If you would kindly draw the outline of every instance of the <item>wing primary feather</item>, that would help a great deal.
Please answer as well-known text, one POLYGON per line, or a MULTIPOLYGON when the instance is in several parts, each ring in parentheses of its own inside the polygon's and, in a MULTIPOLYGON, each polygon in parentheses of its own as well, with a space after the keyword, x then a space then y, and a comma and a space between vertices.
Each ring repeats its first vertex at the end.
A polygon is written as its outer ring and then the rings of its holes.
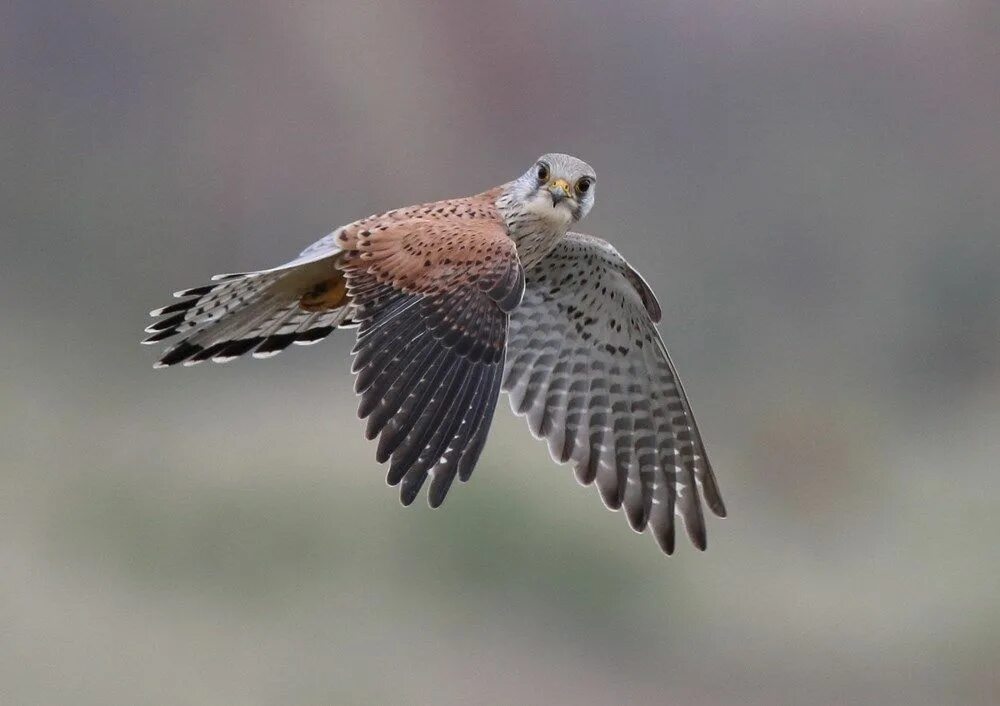
POLYGON ((703 458, 704 469, 701 476, 705 499, 708 505, 714 514, 721 518, 727 517, 727 510, 716 481, 714 473, 706 459, 703 458))
POLYGON ((400 326, 393 336, 375 340, 357 351, 352 367, 356 373, 355 388, 356 393, 364 393, 377 380, 384 374, 388 372, 386 368, 394 358, 398 358, 424 330, 418 318, 414 317, 400 326))
POLYGON ((584 377, 578 376, 571 381, 567 391, 567 400, 565 422, 565 432, 562 446, 557 456, 557 460, 564 463, 572 459, 578 448, 582 446, 579 438, 581 425, 586 414, 585 404, 587 392, 589 388, 589 381, 584 377))
POLYGON ((446 350, 437 343, 433 367, 422 373, 396 412, 380 433, 376 454, 376 458, 380 463, 388 460, 404 442, 420 419, 424 409, 440 386, 444 384, 459 362, 457 358, 448 355, 446 350))
POLYGON ((412 309, 418 306, 420 302, 420 297, 400 294, 394 296, 392 302, 387 308, 386 314, 377 318, 362 318, 358 331, 356 347, 360 346, 370 338, 380 333, 384 335, 392 332, 392 324, 398 319, 410 313, 412 309))
POLYGON ((434 469, 434 476, 428 494, 428 502, 431 508, 439 507, 443 502, 456 476, 459 461, 464 450, 474 437, 478 427, 482 410, 486 403, 485 398, 492 387, 492 378, 495 372, 496 364, 487 364, 481 373, 474 392, 461 417, 458 427, 451 436, 448 447, 442 456, 441 460, 434 469))
POLYGON ((359 416, 363 418, 367 417, 366 437, 373 440, 396 413, 408 394, 407 383, 412 380, 415 373, 427 370, 434 362, 434 355, 441 351, 429 332, 421 332, 407 358, 390 370, 376 382, 377 390, 362 400, 362 405, 359 409, 359 416))
POLYGON ((448 444, 458 429, 463 419, 470 401, 470 397, 474 396, 482 376, 481 365, 471 364, 471 368, 463 378, 459 389, 452 397, 451 403, 444 407, 436 419, 434 432, 427 440, 420 451, 417 459, 407 470, 404 476, 401 489, 401 499, 405 505, 412 503, 426 479, 429 470, 434 469, 435 473, 447 449, 448 444))
POLYGON ((695 480, 693 464, 687 460, 683 466, 685 481, 684 493, 689 493, 685 503, 680 505, 685 526, 690 539, 696 548, 703 551, 707 548, 707 539, 703 513, 701 507, 697 484, 695 480))
POLYGON ((457 462, 457 468, 459 480, 465 483, 469 480, 486 442, 499 396, 503 373, 503 361, 498 361, 495 365, 492 375, 491 383, 486 396, 484 409, 471 436, 471 440, 463 451, 457 462))
POLYGON ((448 410, 468 380, 469 369, 472 365, 468 359, 459 358, 458 363, 447 385, 436 390, 430 401, 419 413, 419 419, 411 431, 391 456, 389 475, 401 479, 411 466, 415 464, 421 453, 427 450, 428 443, 442 421, 442 410, 448 410))
MULTIPOLYGON (((378 368, 382 362, 398 350, 398 341, 404 341, 414 336, 416 332, 425 329, 419 316, 412 315, 399 322, 398 326, 383 328, 363 339, 359 339, 354 349, 354 359, 352 363, 352 371, 357 373, 367 367, 378 368)), ((360 393, 364 388, 363 383, 356 383, 355 389, 360 393)))
POLYGON ((357 413, 360 419, 368 419, 368 431, 365 437, 370 440, 374 438, 372 426, 373 420, 371 416, 384 402, 385 395, 392 385, 411 368, 416 358, 420 357, 426 347, 427 337, 418 332, 416 336, 395 348, 392 356, 382 361, 380 365, 369 365, 357 372, 355 392, 361 396, 357 413))
POLYGON ((676 481, 674 480, 675 468, 671 466, 665 466, 663 482, 658 482, 654 490, 657 502, 654 506, 650 524, 656 541, 664 553, 671 555, 675 548, 675 491, 676 481))

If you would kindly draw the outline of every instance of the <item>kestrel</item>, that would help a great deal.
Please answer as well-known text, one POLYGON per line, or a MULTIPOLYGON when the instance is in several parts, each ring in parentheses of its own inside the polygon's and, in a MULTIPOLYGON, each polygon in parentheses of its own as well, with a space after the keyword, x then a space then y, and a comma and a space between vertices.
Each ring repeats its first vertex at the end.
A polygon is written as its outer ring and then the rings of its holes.
POLYGON ((680 516, 695 547, 706 548, 706 532, 700 496, 720 518, 727 514, 686 395, 655 325, 661 318, 660 304, 645 281, 611 245, 600 238, 569 231, 594 205, 596 177, 589 164, 566 154, 546 154, 518 179, 473 196, 401 208, 343 225, 282 266, 260 271, 215 276, 212 284, 176 292, 181 301, 150 313, 159 319, 148 328, 147 344, 180 337, 162 356, 155 367, 227 361, 250 353, 257 358, 271 357, 294 343, 312 345, 339 328, 357 328, 353 368, 368 440, 378 438, 376 459, 389 464, 387 483, 400 486, 402 503, 411 504, 429 477, 428 504, 439 507, 456 477, 467 482, 481 453, 501 390, 506 391, 515 414, 526 417, 533 436, 546 439, 553 459, 572 463, 579 483, 596 485, 607 508, 624 508, 630 526, 639 533, 649 527, 662 550, 670 555, 675 547, 675 516, 680 516))

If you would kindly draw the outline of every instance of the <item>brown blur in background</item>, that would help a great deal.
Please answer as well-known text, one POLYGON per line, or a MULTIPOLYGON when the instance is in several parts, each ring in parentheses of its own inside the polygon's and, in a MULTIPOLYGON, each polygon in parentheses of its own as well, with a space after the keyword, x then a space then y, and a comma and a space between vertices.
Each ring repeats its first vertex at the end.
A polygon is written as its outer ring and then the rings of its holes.
POLYGON ((0 5, 0 401, 0 704, 736 704, 996 704, 1000 698, 1000 512, 1000 5, 994 0, 709 0, 446 2, 15 0, 0 5), (264 361, 152 371, 155 351, 138 346, 147 311, 214 274, 277 265, 341 223, 390 207, 479 191, 514 177, 544 151, 571 151, 595 165, 600 180, 596 208, 580 229, 609 238, 647 277, 664 305, 663 332, 696 407, 732 517, 710 522, 707 554, 685 545, 669 560, 555 463, 503 403, 478 470, 438 511, 402 507, 361 434, 349 373, 350 333, 264 361))

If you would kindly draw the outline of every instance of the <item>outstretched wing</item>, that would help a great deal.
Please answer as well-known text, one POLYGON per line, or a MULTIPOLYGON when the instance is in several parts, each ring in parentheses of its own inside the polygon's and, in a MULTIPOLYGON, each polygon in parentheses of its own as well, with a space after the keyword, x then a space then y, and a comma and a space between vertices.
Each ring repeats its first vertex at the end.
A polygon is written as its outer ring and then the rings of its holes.
POLYGON ((251 352, 255 358, 271 357, 292 344, 308 345, 323 339, 336 328, 351 325, 353 309, 346 294, 346 281, 339 267, 343 254, 336 244, 338 230, 313 244, 294 260, 270 270, 214 276, 212 284, 180 291, 174 295, 182 300, 149 313, 160 318, 145 330, 150 334, 142 343, 153 344, 177 337, 178 341, 165 351, 155 367, 164 367, 178 364, 193 365, 207 360, 225 362, 251 352))
POLYGON ((361 399, 359 415, 368 419, 367 437, 379 437, 377 460, 390 463, 387 479, 391 485, 400 484, 403 504, 412 503, 428 476, 432 477, 428 498, 432 508, 442 503, 456 475, 464 481, 469 478, 485 441, 500 390, 509 312, 518 304, 524 289, 524 275, 512 242, 493 206, 493 195, 489 194, 404 209, 361 221, 344 229, 336 239, 345 252, 343 266, 359 324, 353 367, 361 399))
POLYGON ((546 258, 528 272, 523 303, 511 314, 504 385, 516 414, 526 416, 532 433, 547 438, 551 455, 559 462, 573 461, 578 480, 585 485, 596 481, 602 500, 612 510, 624 506, 631 527, 640 532, 649 526, 662 549, 669 554, 674 550, 674 515, 681 515, 693 543, 702 550, 707 544, 699 491, 715 514, 724 517, 726 512, 690 406, 669 356, 654 324, 660 317, 659 303, 643 280, 607 241, 571 232, 546 258))

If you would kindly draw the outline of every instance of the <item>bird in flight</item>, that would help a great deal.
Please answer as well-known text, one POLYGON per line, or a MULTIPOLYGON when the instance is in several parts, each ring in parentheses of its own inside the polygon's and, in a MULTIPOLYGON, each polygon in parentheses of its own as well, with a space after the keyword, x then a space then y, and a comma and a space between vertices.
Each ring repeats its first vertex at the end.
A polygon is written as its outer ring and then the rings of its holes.
POLYGON ((706 533, 701 500, 720 518, 727 514, 686 394, 655 325, 661 318, 660 304, 645 281, 606 240, 570 231, 594 206, 596 176, 589 164, 567 154, 546 154, 519 178, 476 195, 401 208, 343 225, 305 250, 294 260, 272 269, 214 276, 212 284, 176 292, 180 301, 151 312, 158 320, 148 327, 148 345, 177 337, 155 367, 227 361, 249 354, 258 359, 272 356, 293 344, 313 344, 340 328, 356 328, 353 365, 367 439, 378 439, 376 459, 389 465, 387 483, 400 486, 402 503, 411 504, 429 478, 428 504, 439 507, 456 477, 467 482, 481 453, 501 390, 506 391, 514 413, 525 417, 534 436, 545 439, 555 461, 572 463, 579 483, 594 484, 607 508, 622 509, 636 532, 649 528, 661 550, 670 555, 675 548, 675 517, 680 517, 694 546, 705 549, 706 533))

